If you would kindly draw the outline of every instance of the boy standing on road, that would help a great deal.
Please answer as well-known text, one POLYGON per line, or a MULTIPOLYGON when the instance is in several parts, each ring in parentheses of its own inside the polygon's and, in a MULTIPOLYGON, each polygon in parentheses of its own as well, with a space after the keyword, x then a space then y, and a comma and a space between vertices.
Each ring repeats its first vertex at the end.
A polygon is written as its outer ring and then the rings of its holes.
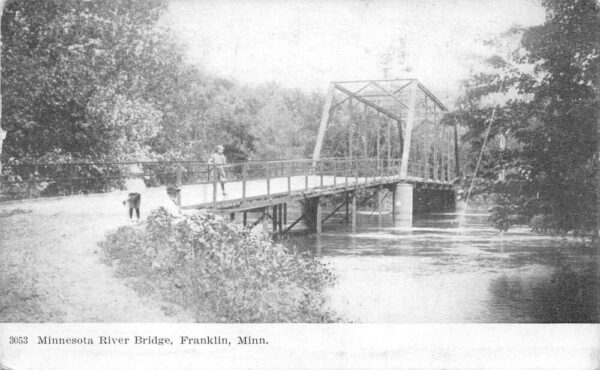
POLYGON ((222 166, 226 164, 226 158, 224 154, 223 155, 224 148, 222 145, 218 145, 216 148, 214 153, 212 153, 208 161, 208 164, 211 165, 211 169, 213 178, 213 180, 219 181, 221 185, 223 196, 227 195, 225 191, 225 179, 226 181, 224 166, 222 166))
POLYGON ((140 216, 141 196, 145 189, 145 184, 143 180, 143 171, 139 165, 132 165, 129 170, 129 178, 125 182, 125 186, 128 193, 128 197, 123 203, 124 205, 127 204, 129 213, 130 220, 133 220, 133 213, 135 209, 137 219, 139 222, 140 216))

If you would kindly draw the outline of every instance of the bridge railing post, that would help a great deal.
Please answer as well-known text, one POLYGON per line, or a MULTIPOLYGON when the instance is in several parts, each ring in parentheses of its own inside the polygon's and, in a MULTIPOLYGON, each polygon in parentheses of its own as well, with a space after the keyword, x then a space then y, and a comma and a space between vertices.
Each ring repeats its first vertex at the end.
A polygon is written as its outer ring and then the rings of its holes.
POLYGON ((348 182, 350 167, 348 159, 344 159, 344 168, 345 184, 346 189, 348 186, 348 182))
POLYGON ((309 181, 308 178, 309 174, 312 169, 311 164, 309 163, 307 163, 307 167, 304 172, 305 176, 305 190, 308 190, 308 185, 309 181))
POLYGON ((335 188, 337 185, 337 161, 335 158, 333 161, 333 184, 335 188))
POLYGON ((270 166, 267 162, 265 165, 266 178, 267 196, 270 197, 270 166))
POLYGON ((242 203, 245 204, 246 195, 247 187, 247 176, 248 172, 247 165, 245 162, 242 167, 242 203))
POLYGON ((324 183, 323 170, 323 161, 322 158, 319 162, 319 166, 320 184, 320 188, 323 188, 324 183))
POLYGON ((291 192, 291 178, 293 171, 294 162, 291 162, 291 165, 292 169, 288 168, 287 175, 287 193, 290 194, 291 192))
POLYGON ((358 188, 358 160, 357 158, 354 162, 354 168, 355 184, 355 188, 358 188))

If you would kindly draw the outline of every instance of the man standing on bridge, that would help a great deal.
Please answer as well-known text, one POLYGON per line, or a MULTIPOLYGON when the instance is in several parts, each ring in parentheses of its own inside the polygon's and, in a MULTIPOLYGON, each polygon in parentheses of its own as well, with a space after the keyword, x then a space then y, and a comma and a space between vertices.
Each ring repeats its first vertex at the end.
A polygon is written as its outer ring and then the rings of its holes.
POLYGON ((223 155, 224 148, 222 145, 218 145, 215 150, 211 155, 208 161, 208 164, 211 165, 211 169, 213 178, 213 181, 219 181, 221 185, 223 196, 227 195, 225 191, 225 179, 226 181, 224 166, 222 166, 226 164, 226 158, 224 154, 223 155))

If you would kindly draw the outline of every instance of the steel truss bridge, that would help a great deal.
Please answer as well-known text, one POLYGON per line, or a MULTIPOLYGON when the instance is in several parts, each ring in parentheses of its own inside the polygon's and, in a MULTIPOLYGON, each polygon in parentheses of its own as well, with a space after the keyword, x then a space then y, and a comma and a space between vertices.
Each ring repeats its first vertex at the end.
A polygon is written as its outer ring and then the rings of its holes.
MULTIPOLYGON (((229 214, 242 213, 245 225, 247 211, 258 211, 273 221, 273 228, 282 231, 289 230, 299 219, 287 227, 287 203, 297 201, 322 197, 345 192, 347 198, 336 210, 345 205, 347 214, 351 212, 354 225, 356 201, 355 193, 357 189, 385 187, 395 193, 399 183, 413 187, 453 191, 458 174, 457 128, 443 123, 442 119, 447 109, 435 96, 416 79, 339 81, 329 84, 312 159, 254 161, 222 165, 227 175, 225 196, 221 193, 220 184, 209 174, 217 169, 203 161, 103 163, 33 164, 15 166, 3 165, 2 194, 15 187, 30 188, 36 183, 45 182, 61 188, 64 195, 79 193, 78 189, 89 189, 93 192, 110 191, 110 181, 138 176, 163 187, 170 184, 167 190, 180 209, 202 209, 229 214), (37 174, 29 178, 7 177, 6 173, 17 173, 25 166, 35 167, 24 172, 37 174), (143 173, 133 175, 127 171, 134 164, 143 169, 143 173), (320 157, 324 147, 329 155, 325 158, 320 157)), ((332 215, 322 218, 319 205, 317 211, 317 232, 321 231, 321 223, 332 215)), ((410 195, 410 210, 393 211, 394 215, 412 212, 412 195, 410 195)), ((400 195, 394 203, 406 203, 405 195, 400 195)))

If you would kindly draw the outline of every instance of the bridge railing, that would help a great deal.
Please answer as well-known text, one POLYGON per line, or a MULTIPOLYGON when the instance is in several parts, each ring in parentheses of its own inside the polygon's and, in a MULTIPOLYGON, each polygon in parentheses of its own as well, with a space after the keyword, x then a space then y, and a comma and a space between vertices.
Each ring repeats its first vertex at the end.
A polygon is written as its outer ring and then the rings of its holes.
MULTIPOLYGON (((212 184, 214 202, 218 189, 217 178, 211 175, 216 169, 205 161, 149 162, 75 163, 40 163, 34 164, 4 165, 0 185, 0 200, 108 192, 114 190, 125 190, 125 179, 142 178, 148 187, 165 185, 175 187, 192 184, 212 184)), ((303 189, 358 185, 362 182, 367 183, 381 177, 399 176, 401 159, 353 158, 325 158, 317 160, 305 159, 258 161, 250 161, 221 165, 226 175, 225 183, 242 182, 242 197, 246 199, 252 196, 251 187, 263 186, 267 195, 277 192, 289 193, 303 189)), ((409 176, 427 179, 431 177, 426 168, 417 163, 408 163, 409 176)))
MULTIPOLYGON (((371 158, 324 158, 319 160, 305 159, 265 161, 252 161, 222 165, 213 165, 209 172, 214 173, 221 170, 226 174, 224 182, 226 189, 230 188, 229 183, 237 183, 241 188, 236 199, 245 202, 257 198, 289 195, 295 192, 322 190, 328 188, 360 186, 376 180, 399 175, 401 161, 396 159, 388 161, 371 158)), ((207 180, 198 182, 198 184, 212 184, 212 200, 213 206, 224 199, 217 195, 221 192, 218 176, 209 176, 207 180)))
POLYGON ((142 178, 148 187, 186 183, 194 183, 200 181, 208 181, 210 167, 206 162, 196 161, 132 161, 130 162, 90 162, 3 164, 0 179, 0 200, 4 200, 84 194, 108 192, 114 190, 121 190, 125 188, 125 179, 142 178))

